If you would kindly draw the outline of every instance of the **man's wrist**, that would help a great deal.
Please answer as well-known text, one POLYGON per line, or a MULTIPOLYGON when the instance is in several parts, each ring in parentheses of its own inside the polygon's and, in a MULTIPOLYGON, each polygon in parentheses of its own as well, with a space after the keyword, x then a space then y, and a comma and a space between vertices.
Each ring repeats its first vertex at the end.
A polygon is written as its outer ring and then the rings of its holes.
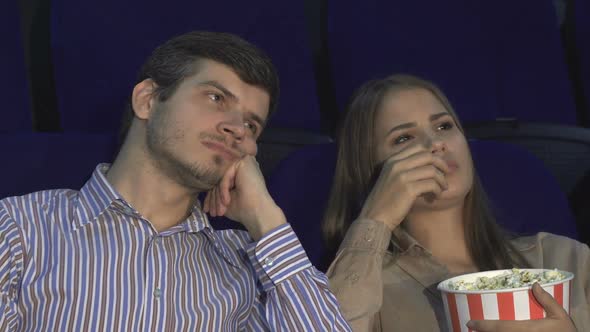
POLYGON ((260 281, 264 290, 267 291, 273 287, 303 270, 307 269, 312 266, 302 246, 293 230, 289 224, 286 223, 270 231, 257 241, 246 245, 246 251, 260 281))
POLYGON ((246 227, 251 237, 256 241, 257 241, 261 238, 266 234, 276 228, 286 223, 286 218, 282 210, 278 206, 274 205, 273 207, 269 208, 263 208, 256 211, 255 215, 255 219, 250 225, 246 227))

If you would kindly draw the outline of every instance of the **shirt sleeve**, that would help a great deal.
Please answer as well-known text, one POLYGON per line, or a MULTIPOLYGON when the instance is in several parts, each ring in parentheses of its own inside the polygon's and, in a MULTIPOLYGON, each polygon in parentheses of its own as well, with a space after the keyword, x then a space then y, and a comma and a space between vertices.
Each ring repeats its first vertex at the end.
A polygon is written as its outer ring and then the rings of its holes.
POLYGON ((367 219, 359 219, 352 223, 340 247, 335 259, 328 270, 327 274, 329 278, 331 288, 340 303, 344 316, 351 325, 354 331, 374 331, 375 320, 381 308, 383 295, 382 266, 383 258, 391 239, 391 231, 384 223, 367 219))
POLYGON ((18 331, 20 327, 22 319, 18 312, 17 305, 23 268, 24 254, 21 232, 16 224, 5 210, 0 207, 0 331, 18 331))
POLYGON ((247 247, 247 253, 261 286, 261 292, 257 298, 252 314, 248 322, 247 330, 260 331, 268 330, 273 331, 352 331, 340 311, 336 298, 329 289, 326 276, 313 267, 293 230, 289 224, 284 224, 274 229, 259 240, 247 247))

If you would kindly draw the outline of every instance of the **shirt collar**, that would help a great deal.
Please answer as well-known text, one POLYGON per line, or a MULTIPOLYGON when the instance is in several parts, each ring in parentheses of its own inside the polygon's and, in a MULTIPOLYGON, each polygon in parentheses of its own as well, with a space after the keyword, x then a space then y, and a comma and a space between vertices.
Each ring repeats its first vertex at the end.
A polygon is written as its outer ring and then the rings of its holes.
MULTIPOLYGON (((513 245, 515 250, 519 252, 523 252, 528 251, 537 247, 537 236, 526 236, 522 237, 515 237, 511 239, 510 240, 511 244, 513 245)), ((508 250, 509 254, 512 250, 509 246, 508 250)))
POLYGON ((195 233, 199 232, 205 229, 209 229, 210 231, 214 231, 214 230, 209 221, 206 215, 202 210, 201 203, 197 200, 193 208, 191 215, 187 218, 186 227, 187 232, 195 233))
POLYGON ((73 229, 79 228, 93 221, 105 211, 114 201, 123 201, 121 196, 110 184, 106 178, 106 173, 111 165, 103 163, 96 167, 91 177, 82 188, 79 193, 77 203, 75 207, 73 225, 73 229))
POLYGON ((423 246, 419 244, 417 240, 410 235, 404 228, 404 227, 400 225, 394 229, 391 239, 391 243, 396 250, 401 253, 405 253, 410 250, 414 250, 414 248, 420 248, 423 250, 427 250, 423 246))
MULTIPOLYGON (((129 207, 123 198, 108 181, 106 178, 106 173, 110 167, 110 164, 102 163, 96 167, 91 177, 82 188, 79 193, 72 224, 74 230, 82 227, 94 221, 112 205, 120 205, 124 210, 124 207, 129 207)), ((194 233, 203 232, 212 243, 219 254, 223 256, 226 261, 232 265, 238 267, 240 266, 240 261, 236 254, 231 251, 213 228, 210 223, 206 215, 202 210, 200 202, 197 200, 190 216, 183 222, 185 230, 190 233, 194 233)))
POLYGON ((227 244, 221 236, 221 231, 215 231, 210 222, 206 214, 202 210, 200 202, 197 199, 197 202, 193 208, 193 212, 186 221, 186 228, 187 232, 194 233, 202 232, 213 245, 217 253, 219 254, 231 265, 238 268, 241 266, 241 261, 236 252, 230 249, 227 244))
POLYGON ((436 288, 439 282, 452 276, 446 267, 435 260, 430 252, 425 248, 402 227, 398 227, 393 231, 392 240, 392 245, 397 252, 396 263, 400 269, 404 271, 410 276, 424 287, 431 295, 440 300, 440 293, 436 288))

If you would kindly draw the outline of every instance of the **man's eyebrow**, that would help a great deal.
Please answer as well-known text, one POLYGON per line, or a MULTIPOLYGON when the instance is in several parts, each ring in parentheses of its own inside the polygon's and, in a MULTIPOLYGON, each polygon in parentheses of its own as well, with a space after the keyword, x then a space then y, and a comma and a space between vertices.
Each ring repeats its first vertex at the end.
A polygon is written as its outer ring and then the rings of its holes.
POLYGON ((214 87, 219 90, 225 95, 231 99, 238 101, 238 97, 226 88, 220 83, 216 81, 212 80, 207 81, 199 82, 198 85, 208 85, 214 87))

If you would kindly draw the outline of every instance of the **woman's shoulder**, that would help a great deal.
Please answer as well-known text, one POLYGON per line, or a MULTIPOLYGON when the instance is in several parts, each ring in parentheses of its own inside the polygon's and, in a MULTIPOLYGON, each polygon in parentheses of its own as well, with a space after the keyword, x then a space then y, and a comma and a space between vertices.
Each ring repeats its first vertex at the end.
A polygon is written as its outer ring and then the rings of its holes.
POLYGON ((568 237, 551 233, 541 232, 531 236, 518 237, 512 240, 513 247, 527 258, 534 265, 538 265, 533 262, 543 263, 558 261, 584 262, 590 260, 590 250, 587 245, 576 240, 568 237))
POLYGON ((528 236, 517 237, 511 240, 516 249, 520 251, 534 249, 534 248, 541 249, 550 249, 558 247, 569 248, 581 248, 588 247, 587 245, 576 240, 568 237, 556 234, 544 232, 540 232, 534 235, 528 236))

